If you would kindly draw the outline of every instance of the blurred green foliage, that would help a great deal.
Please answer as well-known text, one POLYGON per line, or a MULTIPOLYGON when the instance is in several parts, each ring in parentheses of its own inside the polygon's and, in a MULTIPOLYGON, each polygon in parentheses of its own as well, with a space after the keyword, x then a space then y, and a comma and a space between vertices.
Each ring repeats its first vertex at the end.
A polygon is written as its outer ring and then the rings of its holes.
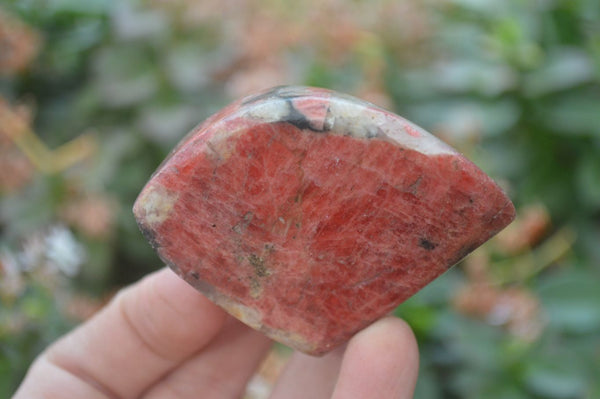
MULTIPOLYGON (((600 3, 596 0, 455 0, 346 2, 314 1, 298 4, 281 0, 237 2, 155 2, 3 0, 3 10, 28 25, 35 36, 18 36, 16 48, 37 40, 38 55, 26 66, 0 75, 0 94, 12 108, 21 105, 33 116, 31 127, 48 147, 55 148, 87 132, 95 139, 94 155, 55 174, 35 170, 0 125, 0 156, 13 161, 3 164, 0 191, 0 397, 13 391, 35 354, 87 313, 69 311, 81 298, 99 297, 161 265, 138 231, 129 208, 154 169, 186 131, 232 99, 253 90, 280 83, 316 85, 349 92, 392 109, 452 143, 505 186, 526 220, 531 205, 544 209, 537 231, 523 224, 511 233, 519 245, 507 244, 506 238, 486 246, 470 266, 455 268, 398 308, 397 313, 412 325, 421 344, 421 371, 416 398, 600 398, 600 59, 600 3), (490 307, 474 306, 480 291, 490 307)), ((0 54, 0 65, 9 53, 0 54)))

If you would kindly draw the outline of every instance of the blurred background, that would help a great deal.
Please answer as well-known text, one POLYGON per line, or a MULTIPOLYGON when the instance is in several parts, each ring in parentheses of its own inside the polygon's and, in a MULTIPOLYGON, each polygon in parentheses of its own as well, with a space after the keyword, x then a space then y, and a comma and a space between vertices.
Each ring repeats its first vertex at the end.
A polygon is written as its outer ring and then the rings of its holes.
MULTIPOLYGON (((326 87, 353 94, 401 114, 458 148, 505 188, 519 209, 517 222, 396 310, 413 327, 420 343, 421 369, 416 398, 600 398, 600 2, 596 0, 375 0, 366 1, 314 0, 299 2, 279 0, 186 0, 156 1, 0 0, 0 397, 10 396, 36 354, 56 337, 94 313, 119 288, 162 265, 136 228, 131 209, 137 194, 164 156, 190 128, 235 98, 276 84, 302 84, 326 87)), ((286 358, 284 349, 272 354, 251 386, 248 398, 261 398, 286 358)))

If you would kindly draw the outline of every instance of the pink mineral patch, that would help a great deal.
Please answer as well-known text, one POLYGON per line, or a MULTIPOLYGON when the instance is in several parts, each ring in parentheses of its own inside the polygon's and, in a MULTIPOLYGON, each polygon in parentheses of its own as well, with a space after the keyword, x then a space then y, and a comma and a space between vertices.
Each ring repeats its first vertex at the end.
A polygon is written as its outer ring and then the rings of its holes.
POLYGON ((277 340, 311 354, 324 354, 396 307, 511 222, 514 217, 514 206, 499 187, 472 163, 411 123, 353 98, 317 88, 278 88, 235 103, 193 132, 159 168, 140 195, 133 209, 139 225, 160 256, 174 271, 230 313, 277 340), (422 142, 413 145, 415 131, 422 142))

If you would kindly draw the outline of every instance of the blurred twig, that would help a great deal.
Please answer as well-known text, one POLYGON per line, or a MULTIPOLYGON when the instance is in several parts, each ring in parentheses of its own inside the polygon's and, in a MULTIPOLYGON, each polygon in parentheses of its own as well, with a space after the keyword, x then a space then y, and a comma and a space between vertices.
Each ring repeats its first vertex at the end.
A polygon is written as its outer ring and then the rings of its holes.
POLYGON ((536 248, 517 256, 492 263, 490 268, 493 276, 494 283, 501 285, 516 282, 522 282, 536 275, 544 269, 558 261, 570 251, 576 239, 576 234, 570 227, 563 227, 547 239, 536 248))
POLYGON ((97 145, 95 138, 91 133, 83 134, 53 150, 49 149, 29 127, 25 121, 15 112, 2 102, 0 102, 0 134, 5 135, 14 142, 19 149, 26 155, 29 160, 37 169, 46 174, 50 174, 60 172, 81 161, 89 157, 95 152, 97 145))

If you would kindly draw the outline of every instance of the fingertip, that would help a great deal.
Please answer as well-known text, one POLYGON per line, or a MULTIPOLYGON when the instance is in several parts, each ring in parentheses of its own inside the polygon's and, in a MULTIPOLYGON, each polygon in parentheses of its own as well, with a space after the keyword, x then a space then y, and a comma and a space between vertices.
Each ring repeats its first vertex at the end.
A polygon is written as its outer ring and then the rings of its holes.
POLYGON ((160 298, 163 303, 170 307, 175 311, 179 312, 183 310, 196 313, 200 310, 208 317, 214 318, 222 324, 226 316, 225 312, 170 269, 165 267, 149 275, 142 280, 140 284, 147 284, 148 288, 151 292, 146 294, 160 298))
POLYGON ((357 334, 351 339, 344 357, 340 374, 333 398, 358 398, 363 397, 380 398, 412 398, 418 374, 419 356, 417 342, 413 332, 406 322, 394 317, 387 317, 378 321, 357 334))
POLYGON ((371 355, 376 354, 386 357, 392 354, 401 354, 402 358, 408 363, 418 365, 419 359, 419 354, 417 341, 413 331, 409 325, 402 319, 393 316, 389 316, 379 320, 360 332, 350 341, 349 346, 362 351, 368 350, 371 355))

